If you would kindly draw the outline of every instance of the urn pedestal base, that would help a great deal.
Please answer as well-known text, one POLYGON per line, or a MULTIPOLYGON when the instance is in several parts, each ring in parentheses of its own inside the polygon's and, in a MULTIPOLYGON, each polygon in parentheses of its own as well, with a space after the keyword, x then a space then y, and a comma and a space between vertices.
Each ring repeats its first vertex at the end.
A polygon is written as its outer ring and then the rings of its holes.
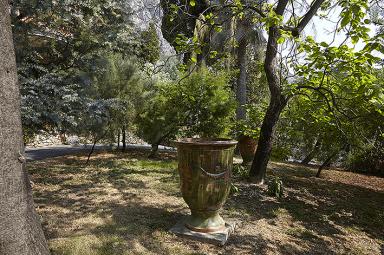
POLYGON ((191 239, 203 242, 211 243, 217 245, 225 245, 230 235, 234 233, 235 229, 239 227, 239 223, 230 221, 225 223, 221 230, 216 231, 207 233, 194 231, 187 227, 186 226, 190 216, 181 220, 175 225, 170 229, 170 232, 179 236, 185 237, 191 239))
POLYGON ((225 222, 221 216, 217 213, 215 213, 212 215, 207 215, 195 213, 192 212, 192 215, 186 218, 185 221, 185 226, 191 230, 193 231, 207 233, 222 231, 225 229, 225 222))

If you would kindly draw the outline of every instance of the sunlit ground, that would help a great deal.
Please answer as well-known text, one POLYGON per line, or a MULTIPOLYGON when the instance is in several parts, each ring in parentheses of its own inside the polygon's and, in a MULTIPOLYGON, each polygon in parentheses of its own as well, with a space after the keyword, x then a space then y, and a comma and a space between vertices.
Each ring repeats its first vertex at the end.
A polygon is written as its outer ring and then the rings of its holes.
POLYGON ((27 166, 32 175, 34 196, 38 212, 41 216, 44 230, 53 254, 77 255, 142 254, 376 254, 384 254, 384 178, 374 177, 332 170, 324 170, 322 180, 314 177, 316 170, 291 164, 273 163, 269 164, 269 175, 279 175, 283 180, 286 194, 280 200, 266 195, 266 186, 251 185, 239 177, 234 181, 240 192, 231 195, 222 213, 224 217, 240 220, 242 225, 223 248, 173 236, 168 231, 188 210, 180 194, 178 186, 177 165, 174 154, 161 154, 161 160, 148 160, 142 152, 133 151, 125 153, 99 153, 94 156, 89 165, 85 165, 86 158, 82 156, 68 156, 49 160, 32 162, 27 166))

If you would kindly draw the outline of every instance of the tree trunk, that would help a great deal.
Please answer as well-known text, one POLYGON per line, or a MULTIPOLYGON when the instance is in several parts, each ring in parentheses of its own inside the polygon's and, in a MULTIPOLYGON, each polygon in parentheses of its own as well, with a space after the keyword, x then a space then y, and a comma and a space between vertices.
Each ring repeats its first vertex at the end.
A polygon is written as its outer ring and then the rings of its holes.
POLYGON ((149 158, 155 158, 157 154, 158 150, 158 148, 159 144, 152 144, 151 147, 151 151, 148 157, 149 158))
POLYGON ((244 38, 240 40, 237 54, 238 56, 237 63, 239 70, 239 75, 237 80, 236 97, 238 105, 237 107, 236 114, 236 119, 239 120, 245 120, 246 118, 246 110, 244 106, 247 102, 247 88, 246 83, 247 77, 246 72, 247 56, 246 58, 247 49, 247 45, 248 43, 246 38, 244 38))
POLYGON ((94 151, 95 146, 98 140, 97 140, 95 137, 94 142, 90 151, 88 155, 88 157, 86 163, 87 164, 88 164, 91 156, 94 151))
POLYGON ((336 156, 340 154, 340 152, 348 148, 348 146, 350 145, 346 144, 340 150, 336 151, 329 156, 318 169, 317 174, 316 172, 316 177, 320 177, 321 173, 322 170, 327 167, 330 167, 331 163, 332 163, 336 156))
POLYGON ((117 149, 119 149, 120 145, 120 132, 118 129, 117 140, 117 149))
POLYGON ((123 126, 122 131, 122 151, 124 152, 126 149, 126 131, 125 126, 123 126))
POLYGON ((323 163, 318 169, 317 174, 316 172, 316 177, 318 177, 319 178, 321 174, 322 169, 324 169, 324 168, 329 166, 331 163, 333 158, 337 155, 338 155, 339 152, 335 152, 337 153, 334 153, 326 159, 323 163))
POLYGON ((67 138, 65 132, 61 131, 59 131, 59 135, 60 141, 62 144, 67 144, 67 138))
POLYGON ((301 162, 301 164, 307 165, 316 155, 316 154, 318 151, 320 147, 321 143, 317 140, 313 148, 310 152, 301 162))
POLYGON ((41 226, 39 218, 35 211, 30 183, 28 174, 25 168, 24 147, 22 137, 22 132, 20 110, 20 99, 19 88, 17 84, 17 72, 13 45, 8 1, 0 1, 0 113, 0 223, 0 254, 5 255, 34 255, 49 254, 48 247, 41 226))
MULTIPOLYGON (((274 25, 269 28, 268 35, 269 35, 268 40, 265 60, 264 65, 270 93, 271 96, 269 105, 261 127, 258 145, 252 165, 249 174, 252 181, 260 184, 264 183, 268 161, 271 153, 273 140, 274 131, 280 115, 285 106, 286 106, 287 100, 282 94, 280 83, 279 71, 277 67, 277 60, 276 58, 278 50, 278 45, 277 41, 280 36, 279 28, 275 25, 274 25)), ((289 0, 280 0, 275 10, 277 15, 283 15, 289 0)))
POLYGON ((281 112, 285 106, 285 102, 274 102, 274 99, 270 104, 267 111, 262 124, 259 138, 258 145, 252 164, 249 175, 252 181, 260 184, 264 183, 266 172, 267 166, 270 156, 272 149, 274 131, 279 118, 281 112))
MULTIPOLYGON (((261 128, 261 132, 258 147, 250 171, 250 176, 252 180, 258 183, 263 183, 272 147, 273 137, 274 130, 281 112, 286 105, 289 98, 286 98, 282 93, 281 83, 279 75, 279 70, 277 67, 277 59, 278 45, 277 40, 280 38, 281 34, 277 25, 273 25, 269 27, 268 36, 268 40, 266 54, 264 63, 264 67, 268 83, 268 85, 271 97, 269 106, 261 128)), ((324 0, 315 0, 311 5, 311 7, 303 17, 295 29, 295 36, 299 35, 300 33, 316 13, 320 7, 324 0)), ((283 16, 287 5, 289 1, 287 0, 279 0, 275 9, 275 13, 278 15, 283 16)))

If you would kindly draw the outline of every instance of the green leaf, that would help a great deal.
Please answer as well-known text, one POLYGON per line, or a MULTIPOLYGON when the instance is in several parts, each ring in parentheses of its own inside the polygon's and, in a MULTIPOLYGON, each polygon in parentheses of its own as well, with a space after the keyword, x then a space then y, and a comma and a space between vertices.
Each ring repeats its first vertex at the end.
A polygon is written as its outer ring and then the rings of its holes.
POLYGON ((216 32, 220 33, 221 31, 222 33, 223 28, 222 30, 222 26, 215 26, 214 28, 216 32))
POLYGON ((350 19, 349 20, 348 16, 346 16, 342 19, 341 23, 341 27, 344 27, 349 23, 350 19))
POLYGON ((218 52, 216 51, 210 51, 210 58, 215 58, 217 56, 218 52))
POLYGON ((190 58, 193 63, 197 63, 197 61, 196 57, 192 57, 190 58))
POLYGON ((193 8, 196 4, 195 0, 190 0, 190 4, 193 8))
POLYGON ((359 36, 355 36, 355 35, 351 37, 352 43, 355 44, 359 41, 360 37, 359 39, 359 36))
POLYGON ((285 42, 285 38, 284 37, 280 37, 277 41, 278 44, 281 44, 285 42))

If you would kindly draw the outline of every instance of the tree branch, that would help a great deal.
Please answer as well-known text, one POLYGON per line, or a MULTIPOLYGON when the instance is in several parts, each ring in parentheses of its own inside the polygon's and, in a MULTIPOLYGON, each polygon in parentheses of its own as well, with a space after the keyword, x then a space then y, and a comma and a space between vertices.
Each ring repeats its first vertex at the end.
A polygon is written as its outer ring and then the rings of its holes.
POLYGON ((303 17, 300 21, 296 28, 297 35, 293 35, 296 36, 298 36, 309 22, 311 20, 325 0, 315 0, 315 2, 313 3, 308 11, 303 17))

